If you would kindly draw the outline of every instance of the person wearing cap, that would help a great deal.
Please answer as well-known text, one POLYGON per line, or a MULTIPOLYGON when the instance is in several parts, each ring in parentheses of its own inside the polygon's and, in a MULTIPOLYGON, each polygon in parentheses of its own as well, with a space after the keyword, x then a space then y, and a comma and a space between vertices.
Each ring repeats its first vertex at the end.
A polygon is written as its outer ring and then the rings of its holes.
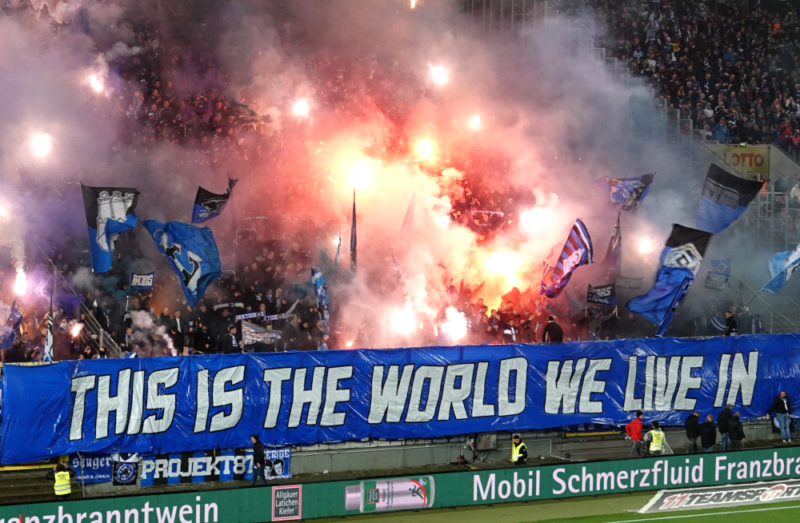
POLYGON ((548 324, 544 328, 542 338, 543 343, 554 344, 558 344, 563 342, 563 330, 559 324, 555 322, 555 317, 551 315, 552 316, 548 316, 548 324))
POLYGON ((266 485, 265 470, 265 461, 264 446, 260 441, 258 436, 254 434, 255 435, 251 435, 251 441, 253 444, 253 469, 251 486, 256 486, 257 482, 257 478, 260 478, 264 485, 266 485))
POLYGON ((511 459, 512 463, 516 466, 525 465, 528 454, 526 445, 522 442, 519 434, 514 434, 512 442, 511 455, 511 459))

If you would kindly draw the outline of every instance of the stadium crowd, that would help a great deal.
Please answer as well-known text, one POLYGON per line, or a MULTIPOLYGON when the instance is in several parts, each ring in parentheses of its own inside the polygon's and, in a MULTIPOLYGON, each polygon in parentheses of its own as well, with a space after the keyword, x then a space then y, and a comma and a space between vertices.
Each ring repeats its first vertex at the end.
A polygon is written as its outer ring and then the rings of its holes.
MULTIPOLYGON (((601 45, 630 65, 632 74, 647 77, 663 98, 719 141, 758 143, 774 140, 789 151, 800 146, 800 72, 796 69, 800 35, 794 12, 783 3, 757 3, 749 9, 720 3, 713 14, 702 2, 664 0, 660 2, 595 2, 595 10, 608 21, 609 35, 601 45)), ((117 262, 108 275, 90 275, 91 284, 77 285, 85 292, 84 303, 99 324, 124 351, 144 356, 245 351, 235 316, 263 310, 266 315, 291 314, 276 320, 251 319, 278 334, 272 343, 254 350, 307 350, 378 346, 372 324, 352 333, 337 332, 336 266, 309 254, 319 244, 329 241, 329 229, 309 222, 306 235, 289 244, 266 236, 254 218, 237 224, 235 268, 210 288, 195 311, 186 306, 173 273, 160 279, 151 293, 128 288, 129 261, 140 258, 136 242, 120 238, 117 262), (333 287, 328 311, 321 311, 309 282, 309 266, 321 266, 333 287), (328 314, 330 330, 321 322, 328 314)), ((237 172, 251 170, 274 181, 283 201, 291 201, 297 213, 311 212, 322 195, 319 182, 332 174, 312 161, 303 122, 289 122, 279 131, 268 116, 259 116, 244 99, 231 92, 223 63, 212 53, 213 29, 189 23, 189 1, 163 3, 171 18, 197 30, 189 42, 164 33, 155 21, 131 12, 125 23, 141 51, 109 58, 109 69, 121 82, 113 88, 121 95, 97 104, 113 104, 111 110, 98 111, 98 117, 118 131, 123 153, 131 157, 153 155, 158 143, 167 142, 188 150, 181 163, 237 172), (188 74, 202 79, 200 90, 190 90, 182 79, 188 74)), ((512 288, 495 310, 485 306, 480 285, 456 284, 444 279, 449 302, 469 319, 468 343, 541 342, 551 315, 562 326, 565 341, 651 336, 656 328, 633 315, 561 301, 556 304, 543 300, 537 290, 512 288)), ((389 156, 406 154, 411 147, 401 127, 407 107, 426 93, 426 86, 409 82, 403 68, 373 70, 366 64, 326 54, 309 62, 305 68, 318 82, 312 101, 337 118, 318 121, 315 134, 337 126, 353 127, 376 110, 387 123, 385 137, 372 146, 389 156)), ((446 161, 461 190, 454 198, 450 221, 472 229, 485 242, 518 217, 515 212, 533 196, 503 181, 510 162, 488 144, 481 149, 453 146, 446 161)), ((678 311, 669 335, 699 336, 720 334, 710 320, 724 311, 732 311, 739 323, 738 333, 765 332, 762 318, 753 316, 734 293, 722 293, 711 303, 692 303, 678 311)), ((4 361, 35 361, 42 358, 49 294, 26 300, 17 337, 3 353, 4 361)), ((109 357, 86 341, 86 329, 72 328, 85 320, 74 301, 56 306, 56 359, 109 357)), ((65 31, 89 32, 83 9, 66 10, 67 16, 56 22, 47 4, 37 11, 30 0, 4 0, 0 16, 15 17, 27 24, 49 24, 54 44, 65 31)), ((70 239, 47 252, 47 257, 69 282, 89 273, 90 262, 80 240, 70 239)), ((388 269, 373 284, 402 300, 402 288, 388 269)), ((4 273, 3 297, 12 302, 13 264, 4 273)), ((292 46, 291 30, 279 26, 281 45, 292 46)), ((273 102, 288 114, 294 101, 287 97, 273 102)), ((49 270, 44 262, 31 272, 44 281, 49 270)), ((438 343, 434 328, 427 331, 429 345, 438 343)))

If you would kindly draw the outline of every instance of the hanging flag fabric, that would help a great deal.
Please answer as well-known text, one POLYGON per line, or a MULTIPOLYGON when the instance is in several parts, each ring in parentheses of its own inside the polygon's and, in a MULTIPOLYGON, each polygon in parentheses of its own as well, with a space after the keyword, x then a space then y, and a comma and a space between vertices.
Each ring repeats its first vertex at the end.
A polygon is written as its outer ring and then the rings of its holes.
POLYGON ((357 240, 356 217, 356 192, 354 188, 353 195, 353 199, 352 222, 351 227, 350 250, 350 267, 355 274, 357 266, 357 240))
POLYGON ((607 269, 607 281, 614 281, 619 278, 621 273, 622 251, 621 240, 622 242, 620 219, 621 214, 619 214, 605 255, 603 260, 603 264, 607 269))
POLYGON ((187 224, 176 222, 163 223, 153 220, 148 220, 143 223, 155 242, 158 248, 168 259, 171 266, 176 273, 190 307, 194 307, 206 290, 221 274, 221 265, 217 247, 211 230, 206 227, 200 228, 187 224))
POLYGON ((136 226, 138 219, 135 213, 138 200, 139 190, 132 188, 104 187, 92 187, 81 184, 89 237, 90 251, 93 271, 101 273, 108 272, 111 268, 116 241, 119 234, 131 229, 136 226))
POLYGON ((709 168, 703 189, 697 219, 697 228, 716 235, 723 231, 741 216, 762 188, 765 182, 749 180, 733 175, 716 165, 711 164, 709 168))
POLYGON ((327 307, 329 301, 328 290, 325 278, 321 271, 312 267, 311 270, 311 278, 314 289, 314 293, 317 299, 318 304, 320 308, 327 307))
POLYGON ((407 208, 401 228, 401 237, 407 240, 412 240, 413 230, 414 215, 415 205, 415 193, 413 193, 410 201, 407 208))
POLYGON ((729 276, 731 275, 732 265, 732 258, 726 258, 728 259, 714 260, 711 261, 711 266, 710 270, 716 273, 724 275, 729 276))
POLYGON ((268 344, 281 339, 281 333, 278 331, 269 330, 266 328, 247 321, 241 321, 242 341, 243 345, 251 345, 255 343, 266 343, 268 344))
POLYGON ((657 336, 661 336, 666 332, 675 310, 685 295, 696 276, 711 238, 713 234, 675 224, 661 256, 661 266, 657 274, 655 283, 648 293, 630 300, 627 305, 628 310, 644 317, 658 326, 657 336))
POLYGON ((55 288, 51 290, 49 312, 47 326, 47 332, 43 355, 43 362, 50 362, 54 361, 53 356, 53 347, 54 343, 53 334, 53 295, 55 291, 55 288))
POLYGON ((557 297, 569 281, 575 269, 580 266, 591 264, 593 260, 593 249, 591 239, 587 230, 582 221, 578 219, 574 224, 557 263, 547 279, 542 279, 540 293, 550 298, 557 297))
POLYGON ((772 257, 769 262, 769 268, 772 279, 763 289, 765 291, 775 295, 788 281, 792 275, 800 266, 800 244, 797 249, 794 251, 781 252, 772 257))
POLYGON ((231 192, 238 180, 232 179, 228 175, 228 189, 222 194, 218 194, 212 193, 199 186, 197 192, 193 210, 192 224, 201 223, 219 216, 230 198, 231 192))
POLYGON ((655 173, 632 178, 617 179, 611 178, 603 178, 608 185, 610 193, 609 196, 612 202, 618 206, 623 211, 629 211, 637 209, 645 197, 654 178, 655 173))
POLYGON ((608 284, 610 285, 596 286, 589 285, 587 295, 587 303, 610 305, 617 305, 617 300, 616 295, 615 284, 608 284))

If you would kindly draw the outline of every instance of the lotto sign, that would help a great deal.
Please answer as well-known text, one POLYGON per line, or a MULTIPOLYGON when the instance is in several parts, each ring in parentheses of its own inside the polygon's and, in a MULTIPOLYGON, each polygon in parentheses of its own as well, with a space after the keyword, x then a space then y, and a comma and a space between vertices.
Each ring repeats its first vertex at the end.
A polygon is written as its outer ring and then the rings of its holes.
POLYGON ((710 148, 715 151, 721 160, 739 173, 757 173, 767 179, 769 178, 769 161, 770 155, 769 146, 750 146, 746 147, 732 146, 711 146, 710 148))

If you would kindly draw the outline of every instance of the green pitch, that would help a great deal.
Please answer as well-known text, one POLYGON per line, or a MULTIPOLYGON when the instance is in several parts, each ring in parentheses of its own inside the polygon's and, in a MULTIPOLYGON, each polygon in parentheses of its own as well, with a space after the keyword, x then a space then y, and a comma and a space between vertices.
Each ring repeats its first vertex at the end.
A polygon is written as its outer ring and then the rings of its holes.
POLYGON ((553 500, 523 503, 513 503, 444 509, 426 510, 415 512, 394 512, 318 520, 327 523, 342 523, 343 518, 350 523, 549 523, 618 523, 639 522, 692 523, 750 523, 767 519, 771 523, 795 523, 800 521, 800 502, 792 502, 718 508, 698 511, 675 511, 663 514, 652 514, 642 515, 631 512, 641 509, 656 492, 580 498, 560 501, 553 500))

